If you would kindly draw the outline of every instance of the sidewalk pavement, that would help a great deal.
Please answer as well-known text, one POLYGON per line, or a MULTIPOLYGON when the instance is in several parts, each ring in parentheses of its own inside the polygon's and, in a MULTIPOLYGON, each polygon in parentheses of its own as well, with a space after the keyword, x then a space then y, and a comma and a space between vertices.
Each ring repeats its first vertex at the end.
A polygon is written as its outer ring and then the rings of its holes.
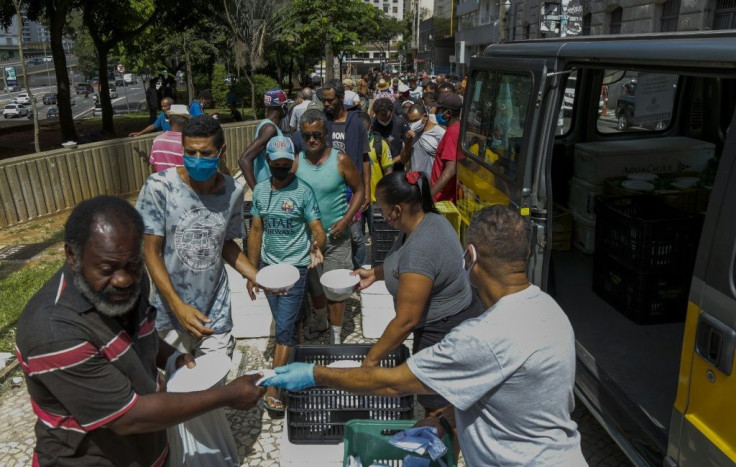
MULTIPOLYGON (((236 443, 241 464, 248 466, 297 466, 310 465, 319 466, 342 465, 343 445, 293 445, 289 443, 285 434, 285 419, 271 419, 262 407, 258 406, 248 411, 225 409, 236 443)), ((228 267, 232 301, 234 326, 233 331, 237 341, 228 381, 251 370, 270 368, 274 342, 271 337, 272 319, 264 294, 260 292, 255 302, 251 301, 246 291, 245 280, 237 273, 228 267)), ((0 395, 0 419, 5 427, 0 433, 0 466, 30 466, 35 442, 34 426, 36 417, 31 408, 24 380, 16 386, 9 377, 0 395)), ((362 334, 359 295, 355 294, 347 302, 343 331, 344 343, 373 343, 376 339, 365 339, 362 334)), ((329 333, 325 332, 314 341, 304 342, 315 344, 328 344, 329 333)))

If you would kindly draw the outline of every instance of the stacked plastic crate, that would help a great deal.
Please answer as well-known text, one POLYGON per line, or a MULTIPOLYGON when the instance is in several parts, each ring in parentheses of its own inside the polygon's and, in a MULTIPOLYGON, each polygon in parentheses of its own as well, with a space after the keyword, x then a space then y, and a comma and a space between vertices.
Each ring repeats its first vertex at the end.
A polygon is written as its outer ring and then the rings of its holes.
POLYGON ((383 218, 380 210, 377 205, 373 205, 371 210, 373 229, 371 236, 371 262, 374 267, 383 263, 390 250, 399 234, 398 230, 388 225, 383 218))

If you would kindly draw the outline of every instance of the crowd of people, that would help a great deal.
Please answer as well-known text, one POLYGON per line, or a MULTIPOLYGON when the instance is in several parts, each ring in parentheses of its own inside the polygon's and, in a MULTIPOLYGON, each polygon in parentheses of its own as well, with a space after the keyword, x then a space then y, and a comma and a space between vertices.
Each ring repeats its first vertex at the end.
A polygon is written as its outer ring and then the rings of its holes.
MULTIPOLYGON (((435 201, 454 201, 463 91, 442 78, 363 75, 357 83, 351 79, 323 81, 316 75, 291 104, 283 90, 271 89, 263 96, 267 114, 238 160, 246 188, 218 168, 228 149, 220 122, 206 113, 212 95, 203 94, 189 107, 168 103, 165 132, 155 139, 150 161, 156 171, 145 182, 134 208, 118 198, 100 197, 78 204, 66 225, 66 265, 27 305, 18 327, 17 350, 38 420, 35 459, 39 465, 187 464, 180 453, 168 452, 165 429, 195 421, 208 411, 228 406, 246 410, 259 403, 274 416, 285 410, 281 389, 297 390, 320 385, 373 394, 417 394, 426 416, 419 424, 433 427, 439 435, 452 429, 469 466, 520 464, 584 465, 576 424, 571 418, 575 364, 573 330, 555 301, 527 280, 526 266, 531 250, 530 222, 511 207, 495 206, 479 211, 468 226, 465 250, 449 221, 436 212, 435 201), (272 362, 276 374, 257 387, 258 376, 242 376, 226 385, 221 379, 202 392, 175 394, 165 392, 157 368, 169 375, 182 366, 195 367, 197 357, 217 355, 230 359, 234 348, 230 292, 225 263, 245 277, 252 300, 260 287, 257 272, 268 265, 290 264, 300 272, 295 286, 283 293, 264 290, 276 325, 272 362), (346 301, 354 292, 336 293, 320 284, 321 275, 337 269, 352 269, 361 290, 382 279, 394 300, 396 314, 357 370, 341 370, 288 361, 291 349, 303 339, 328 331, 330 344, 341 344, 346 301), (399 234, 382 265, 366 268, 366 247, 375 211, 399 234), (378 363, 414 333, 411 360, 395 368, 382 368, 378 363), (244 191, 252 190, 251 226, 246 234, 243 219, 244 191), (245 252, 236 241, 245 238, 245 252)), ((210 465, 232 465, 232 455, 208 452, 210 465)), ((226 439, 232 438, 228 427, 213 427, 226 439)))

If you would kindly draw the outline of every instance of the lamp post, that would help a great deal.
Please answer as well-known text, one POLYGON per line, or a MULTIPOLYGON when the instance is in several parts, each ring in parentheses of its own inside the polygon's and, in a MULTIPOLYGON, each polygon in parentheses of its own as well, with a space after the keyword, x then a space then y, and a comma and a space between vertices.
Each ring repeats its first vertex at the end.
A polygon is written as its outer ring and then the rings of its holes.
POLYGON ((509 33, 508 14, 511 4, 510 0, 506 0, 504 4, 503 3, 504 8, 501 34, 501 42, 508 40, 510 35, 509 33))

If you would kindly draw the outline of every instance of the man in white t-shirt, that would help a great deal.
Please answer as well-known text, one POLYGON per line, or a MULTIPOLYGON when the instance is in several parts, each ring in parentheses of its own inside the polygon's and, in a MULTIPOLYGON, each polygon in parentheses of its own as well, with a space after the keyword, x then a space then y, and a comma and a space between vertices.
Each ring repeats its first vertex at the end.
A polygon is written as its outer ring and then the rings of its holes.
MULTIPOLYGON (((563 311, 550 296, 528 282, 526 267, 531 251, 531 228, 528 221, 511 207, 497 205, 484 209, 475 215, 466 231, 465 269, 487 309, 484 313, 457 326, 438 343, 417 353, 402 365, 392 368, 335 369, 304 363, 295 363, 275 369, 277 374, 263 384, 298 390, 317 385, 342 389, 364 394, 391 395, 438 393, 452 403, 455 412, 434 420, 422 420, 421 424, 435 426, 440 436, 455 425, 465 462, 470 466, 536 465, 587 466, 582 454, 577 426, 570 416, 574 407, 575 343, 572 327, 563 311)), ((369 286, 369 280, 362 280, 361 287, 369 286)))
POLYGON ((314 107, 313 97, 313 93, 312 89, 308 87, 303 87, 298 94, 298 98, 301 98, 301 103, 297 104, 292 110, 289 125, 292 131, 295 132, 298 128, 301 117, 308 108, 314 107))
POLYGON ((436 151, 442 138, 447 130, 430 120, 425 108, 423 104, 414 104, 407 112, 407 122, 410 129, 406 136, 407 140, 400 155, 401 162, 405 164, 410 163, 411 170, 424 173, 429 180, 431 173, 435 158, 436 151))

